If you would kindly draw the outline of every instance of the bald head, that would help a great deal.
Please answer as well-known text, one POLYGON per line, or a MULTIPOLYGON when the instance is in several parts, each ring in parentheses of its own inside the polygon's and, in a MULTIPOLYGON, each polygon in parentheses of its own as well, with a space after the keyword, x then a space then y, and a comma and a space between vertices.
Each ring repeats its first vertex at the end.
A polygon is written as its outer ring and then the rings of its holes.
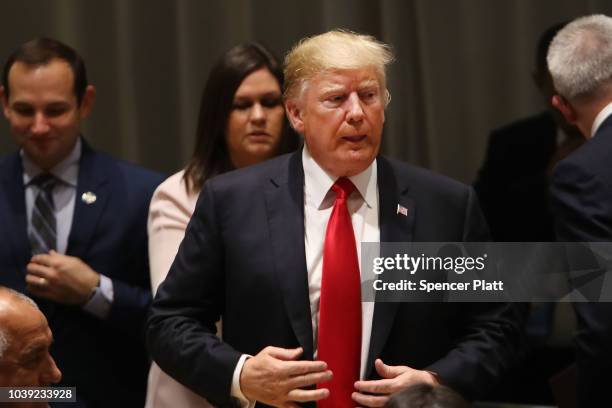
MULTIPOLYGON (((38 310, 38 306, 32 299, 25 295, 12 289, 4 287, 5 286, 0 286, 0 303, 7 302, 9 303, 14 302, 20 303, 19 302, 27 304, 38 310)), ((0 313, 2 310, 2 305, 0 304, 0 313)))
POLYGON ((0 286, 0 361, 2 360, 4 353, 8 347, 10 339, 7 331, 8 324, 7 320, 11 320, 11 318, 15 318, 16 314, 19 314, 19 309, 23 307, 31 307, 40 313, 37 305, 32 299, 23 294, 8 288, 0 286))
POLYGON ((34 302, 26 296, 13 290, 0 286, 0 387, 13 387, 46 386, 60 381, 62 375, 48 351, 52 342, 52 334, 45 317, 34 302))

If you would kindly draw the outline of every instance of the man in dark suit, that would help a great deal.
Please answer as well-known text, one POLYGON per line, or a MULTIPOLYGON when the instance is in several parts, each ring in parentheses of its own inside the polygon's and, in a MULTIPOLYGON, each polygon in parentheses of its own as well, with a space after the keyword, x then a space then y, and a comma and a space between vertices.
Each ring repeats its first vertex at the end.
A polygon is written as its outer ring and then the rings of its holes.
MULTIPOLYGON (((535 66, 532 77, 546 107, 545 111, 526 117, 493 130, 490 134, 485 158, 474 186, 493 239, 498 242, 555 242, 554 220, 550 206, 549 187, 550 179, 554 165, 581 145, 585 140, 576 127, 568 124, 560 113, 551 104, 554 88, 546 60, 549 45, 556 34, 567 22, 552 25, 541 34, 536 47, 535 66)), ((569 335, 560 336, 555 321, 573 322, 571 309, 548 303, 533 303, 526 328, 528 349, 524 362, 517 366, 501 387, 500 392, 504 401, 548 405, 554 402, 548 379, 575 361, 569 335)))
POLYGON ((0 91, 4 112, 20 150, 0 159, 0 234, 5 238, 0 241, 0 284, 33 295, 47 317, 55 337, 52 352, 63 371, 63 385, 76 386, 80 407, 143 406, 148 365, 142 335, 142 327, 151 298, 149 287, 146 235, 146 220, 149 200, 156 186, 162 179, 160 175, 116 160, 92 150, 80 135, 80 123, 91 111, 95 95, 95 87, 88 85, 83 61, 73 49, 53 39, 36 39, 21 45, 5 63, 0 91))
POLYGON ((555 240, 553 220, 550 208, 548 192, 551 170, 558 161, 580 146, 584 139, 578 130, 565 122, 561 114, 552 107, 551 98, 555 92, 546 61, 548 47, 554 36, 566 23, 553 25, 540 35, 536 49, 535 68, 533 74, 533 79, 547 107, 545 111, 508 124, 492 131, 489 138, 486 156, 474 186, 494 241, 511 242, 550 242, 555 240))
MULTIPOLYGON (((553 175, 552 188, 553 207, 557 221, 557 237, 562 242, 576 241, 581 242, 612 241, 612 126, 612 18, 600 14, 576 19, 559 32, 551 44, 548 56, 548 63, 558 94, 553 97, 552 103, 564 116, 568 122, 576 125, 588 140, 582 147, 557 165, 553 175)), ((612 303, 590 298, 596 302, 574 303, 578 321, 578 332, 575 340, 578 369, 578 400, 581 407, 598 406, 609 399, 607 390, 612 369, 612 303)), ((569 259, 571 265, 574 259, 569 259)))
POLYGON ((215 178, 204 186, 184 239, 166 281, 159 288, 148 323, 148 346, 161 368, 218 406, 229 406, 237 400, 244 407, 256 403, 291 407, 317 400, 318 407, 383 406, 390 394, 418 382, 443 383, 471 398, 481 396, 514 359, 519 336, 516 311, 508 304, 383 303, 361 302, 359 296, 358 242, 455 241, 486 241, 486 228, 472 189, 446 178, 378 155, 388 95, 384 67, 393 59, 388 47, 367 36, 333 30, 299 43, 285 60, 285 106, 293 127, 305 137, 305 150, 215 178), (215 336, 215 321, 223 317, 223 341, 215 336))

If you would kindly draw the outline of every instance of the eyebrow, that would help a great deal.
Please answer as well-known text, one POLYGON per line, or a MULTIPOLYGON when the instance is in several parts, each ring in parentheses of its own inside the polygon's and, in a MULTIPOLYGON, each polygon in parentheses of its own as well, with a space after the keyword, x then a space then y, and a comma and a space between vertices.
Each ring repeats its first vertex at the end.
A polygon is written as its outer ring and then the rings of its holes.
POLYGON ((31 103, 29 103, 25 101, 21 101, 17 100, 18 101, 13 101, 10 105, 14 107, 28 107, 32 106, 31 103))
MULTIPOLYGON (((61 107, 62 108, 70 105, 70 103, 66 101, 53 101, 46 105, 45 108, 57 108, 61 107)), ((30 102, 18 100, 11 103, 12 108, 13 107, 31 107, 32 105, 30 102)))
POLYGON ((347 88, 343 85, 339 84, 332 84, 321 88, 323 89, 322 90, 322 93, 329 93, 341 91, 343 91, 347 88))
POLYGON ((34 347, 28 348, 24 350, 19 358, 20 363, 25 363, 31 359, 36 358, 41 355, 46 351, 46 347, 39 345, 34 347))
POLYGON ((54 338, 52 334, 51 333, 49 341, 50 340, 48 344, 44 341, 40 341, 31 345, 27 346, 24 350, 23 355, 34 354, 39 352, 44 351, 54 343, 54 338))
POLYGON ((69 106, 70 104, 69 102, 63 101, 56 101, 48 104, 47 107, 62 107, 69 106))
MULTIPOLYGON (((330 93, 343 91, 347 88, 341 84, 332 84, 322 88, 321 93, 324 94, 328 94, 330 93)), ((362 90, 365 88, 377 87, 377 89, 379 85, 377 80, 372 79, 368 79, 359 83, 357 87, 358 90, 362 90)))
POLYGON ((42 343, 38 343, 33 345, 32 345, 25 348, 24 350, 24 354, 28 354, 38 352, 42 350, 45 350, 47 345, 42 343))
POLYGON ((371 79, 363 81, 360 84, 359 82, 358 89, 360 89, 374 87, 379 87, 379 85, 378 81, 371 79))

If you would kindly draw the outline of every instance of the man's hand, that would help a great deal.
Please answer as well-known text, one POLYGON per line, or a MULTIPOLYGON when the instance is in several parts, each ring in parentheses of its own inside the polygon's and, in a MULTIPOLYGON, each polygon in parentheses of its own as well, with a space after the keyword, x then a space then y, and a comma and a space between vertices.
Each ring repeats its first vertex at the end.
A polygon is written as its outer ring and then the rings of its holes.
POLYGON ((240 376, 240 388, 245 397, 251 401, 259 401, 266 404, 278 407, 298 408, 297 402, 315 401, 329 397, 329 390, 325 388, 306 390, 300 388, 331 380, 333 374, 327 368, 327 364, 322 361, 297 361, 303 352, 302 348, 292 349, 277 348, 269 346, 253 357, 246 360, 243 366, 240 376))
POLYGON ((26 280, 28 291, 35 296, 49 299, 63 304, 82 305, 88 301, 92 291, 99 283, 100 275, 78 258, 64 255, 52 250, 47 254, 40 254, 33 256, 27 266, 26 280))
POLYGON ((356 392, 353 393, 352 397, 360 406, 371 407, 382 407, 387 401, 390 395, 410 386, 419 383, 427 383, 435 385, 439 383, 431 372, 426 371, 416 370, 406 366, 391 366, 385 365, 379 358, 375 362, 376 370, 382 379, 369 381, 356 381, 355 386, 356 392))

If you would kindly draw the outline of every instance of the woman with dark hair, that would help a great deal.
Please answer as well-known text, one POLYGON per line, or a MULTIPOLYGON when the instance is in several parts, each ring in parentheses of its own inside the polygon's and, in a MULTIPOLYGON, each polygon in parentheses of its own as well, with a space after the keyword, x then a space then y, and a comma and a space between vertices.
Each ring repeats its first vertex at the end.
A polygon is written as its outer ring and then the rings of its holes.
MULTIPOLYGON (((289 127, 285 120, 282 98, 283 73, 277 60, 267 49, 256 43, 247 43, 234 47, 224 54, 211 71, 201 97, 195 149, 191 158, 185 169, 171 176, 158 187, 153 196, 150 207, 148 223, 150 268, 152 288, 154 292, 166 275, 175 256, 189 220, 194 210, 198 195, 204 183, 213 176, 238 168, 261 162, 277 155, 295 150, 299 143, 298 137, 289 127)), ((210 406, 208 402, 171 378, 154 363, 150 369, 146 408, 177 407, 202 407, 210 406)))

